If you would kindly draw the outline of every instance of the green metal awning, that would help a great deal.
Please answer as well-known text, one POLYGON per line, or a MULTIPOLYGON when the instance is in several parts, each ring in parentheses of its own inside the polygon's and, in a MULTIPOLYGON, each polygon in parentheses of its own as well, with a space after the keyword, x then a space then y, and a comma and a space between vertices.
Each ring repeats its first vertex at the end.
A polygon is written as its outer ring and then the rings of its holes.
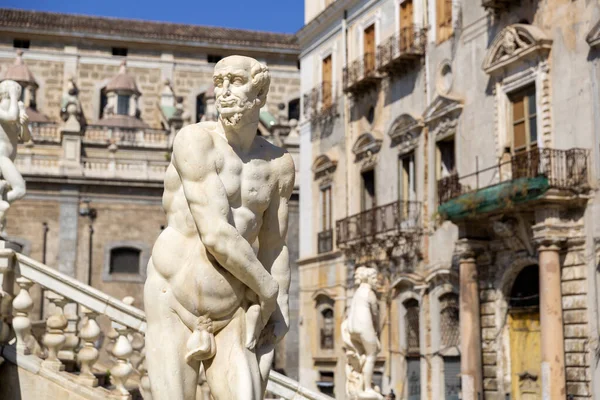
POLYGON ((515 204, 519 204, 540 198, 545 194, 550 187, 547 176, 539 176, 534 178, 520 178, 502 183, 465 194, 442 204, 438 208, 438 212, 443 219, 452 220, 457 220, 482 213, 486 213, 503 209, 515 204))

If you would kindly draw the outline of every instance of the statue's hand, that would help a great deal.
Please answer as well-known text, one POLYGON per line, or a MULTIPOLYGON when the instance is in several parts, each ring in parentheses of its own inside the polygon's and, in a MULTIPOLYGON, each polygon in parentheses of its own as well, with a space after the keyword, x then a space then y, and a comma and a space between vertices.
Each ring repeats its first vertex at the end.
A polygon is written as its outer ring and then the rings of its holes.
POLYGON ((261 321, 266 325, 274 311, 276 310, 277 306, 277 300, 279 289, 279 285, 273 278, 269 283, 265 283, 265 287, 263 291, 263 296, 260 296, 260 305, 261 321))

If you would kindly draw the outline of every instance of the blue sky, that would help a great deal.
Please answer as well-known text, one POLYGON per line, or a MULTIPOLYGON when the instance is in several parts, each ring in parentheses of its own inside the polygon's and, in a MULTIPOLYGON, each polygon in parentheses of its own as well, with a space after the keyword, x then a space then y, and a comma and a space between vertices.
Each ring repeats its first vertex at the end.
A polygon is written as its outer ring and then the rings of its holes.
POLYGON ((304 0, 161 0, 78 0, 74 1, 24 0, 1 0, 0 7, 91 15, 151 20, 191 24, 219 26, 234 28, 270 31, 275 32, 294 33, 302 27, 303 21, 304 0))

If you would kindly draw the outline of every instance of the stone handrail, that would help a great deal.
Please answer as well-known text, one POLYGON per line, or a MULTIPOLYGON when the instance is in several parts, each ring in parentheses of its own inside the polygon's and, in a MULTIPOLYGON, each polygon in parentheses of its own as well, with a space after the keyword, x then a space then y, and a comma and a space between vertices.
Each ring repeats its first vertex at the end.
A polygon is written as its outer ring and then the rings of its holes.
MULTIPOLYGON (((6 348, 8 343, 14 344, 12 361, 25 360, 29 357, 42 356, 39 368, 57 376, 70 373, 64 371, 64 365, 70 362, 79 364, 81 372, 73 379, 80 387, 80 395, 88 394, 85 398, 111 398, 130 399, 131 382, 127 379, 132 376, 139 376, 139 390, 145 399, 151 399, 148 379, 145 367, 145 353, 143 336, 147 327, 145 313, 141 310, 100 291, 7 247, 7 242, 0 241, 0 348, 6 348), (100 355, 95 343, 101 332, 96 319, 100 314, 111 320, 113 330, 105 335, 115 340, 109 350, 116 362, 110 370, 114 387, 112 391, 98 386, 98 381, 93 373, 93 368, 100 355), (29 290, 34 283, 45 289, 47 298, 54 304, 54 312, 46 319, 46 330, 41 343, 32 335, 30 315, 33 305, 29 290), (76 303, 80 312, 68 313, 68 306, 76 303), (16 284, 20 291, 14 297, 13 290, 16 284), (78 325, 80 317, 83 323, 78 325), (15 340, 10 340, 14 334, 15 340)), ((331 398, 301 387, 298 382, 272 371, 269 380, 267 390, 281 399, 331 400, 331 398)))

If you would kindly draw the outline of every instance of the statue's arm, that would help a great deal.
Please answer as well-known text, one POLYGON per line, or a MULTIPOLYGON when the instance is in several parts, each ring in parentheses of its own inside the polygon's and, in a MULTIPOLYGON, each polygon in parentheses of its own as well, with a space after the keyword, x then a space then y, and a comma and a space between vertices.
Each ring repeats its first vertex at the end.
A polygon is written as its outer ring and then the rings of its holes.
POLYGON ((14 97, 11 94, 9 106, 8 110, 4 110, 0 107, 0 119, 1 119, 7 122, 15 122, 18 120, 19 116, 18 98, 14 97))
POLYGON ((291 273, 289 263, 289 252, 286 240, 288 225, 288 204, 293 190, 295 169, 293 161, 290 155, 286 153, 276 167, 279 174, 279 188, 275 193, 270 205, 264 216, 263 224, 259 237, 259 249, 258 256, 263 265, 270 271, 273 278, 279 283, 279 291, 277 299, 278 308, 274 313, 271 318, 274 323, 276 341, 280 341, 289 329, 289 292, 291 273))
POLYGON ((381 331, 379 316, 380 318, 379 311, 379 304, 376 297, 375 293, 371 290, 369 293, 368 298, 373 324, 378 335, 380 334, 380 329, 381 331))
POLYGON ((173 149, 173 163, 181 179, 184 193, 201 239, 208 252, 214 256, 218 263, 257 294, 263 303, 266 302, 273 305, 271 311, 275 308, 275 301, 278 290, 278 284, 262 265, 256 256, 250 244, 244 239, 230 222, 232 217, 225 188, 217 173, 214 161, 214 146, 212 137, 200 127, 192 125, 181 130, 176 137, 173 149))

